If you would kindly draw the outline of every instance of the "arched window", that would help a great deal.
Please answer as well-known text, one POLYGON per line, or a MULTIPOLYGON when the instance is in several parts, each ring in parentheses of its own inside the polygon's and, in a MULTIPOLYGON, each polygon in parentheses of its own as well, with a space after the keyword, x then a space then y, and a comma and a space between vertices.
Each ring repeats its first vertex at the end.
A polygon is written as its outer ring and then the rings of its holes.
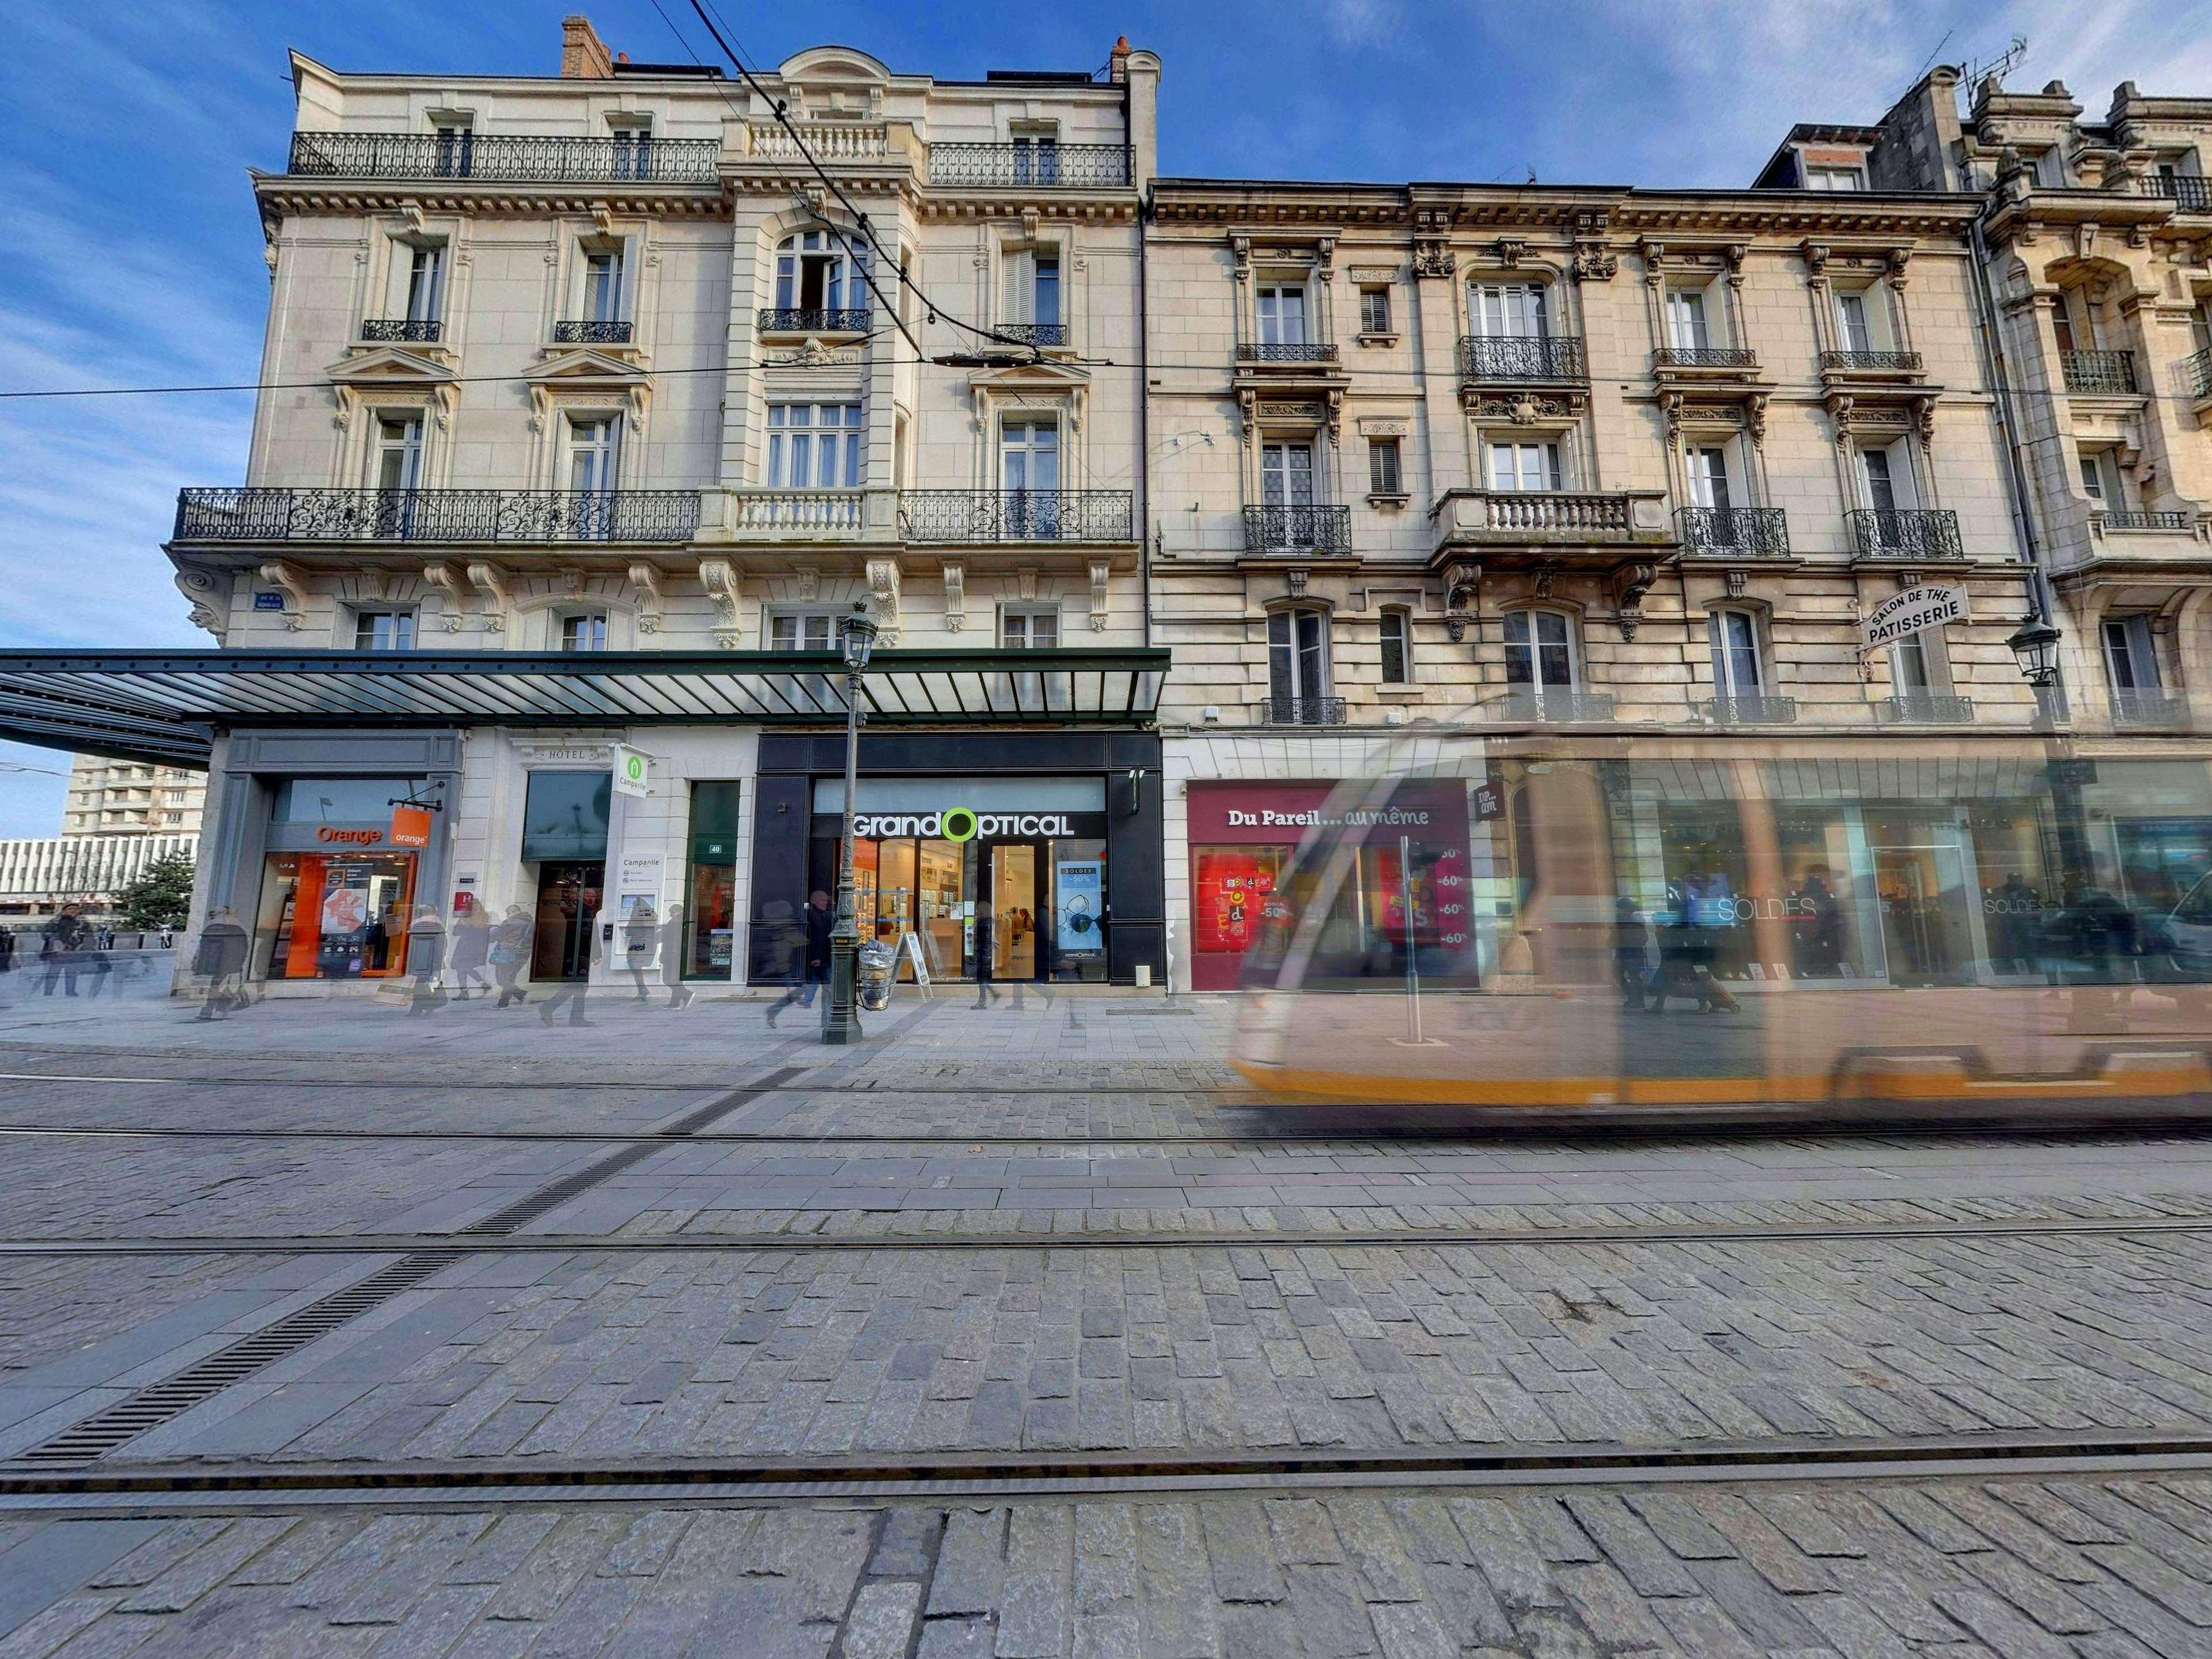
POLYGON ((864 276, 865 251, 849 248, 845 239, 833 231, 819 229, 793 234, 777 245, 775 308, 780 311, 862 311, 867 307, 867 289, 864 276))

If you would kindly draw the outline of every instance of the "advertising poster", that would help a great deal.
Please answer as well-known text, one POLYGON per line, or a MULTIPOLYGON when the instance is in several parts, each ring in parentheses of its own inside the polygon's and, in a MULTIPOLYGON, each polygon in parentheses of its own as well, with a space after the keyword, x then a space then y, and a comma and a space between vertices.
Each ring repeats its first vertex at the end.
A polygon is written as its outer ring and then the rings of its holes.
POLYGON ((1057 920, 1056 948, 1061 955, 1096 953, 1103 950, 1103 861, 1097 860, 1060 861, 1056 867, 1057 920))
POLYGON ((627 921, 641 903, 650 907, 658 915, 663 873, 663 857, 656 855, 626 855, 620 860, 617 872, 616 915, 627 921))

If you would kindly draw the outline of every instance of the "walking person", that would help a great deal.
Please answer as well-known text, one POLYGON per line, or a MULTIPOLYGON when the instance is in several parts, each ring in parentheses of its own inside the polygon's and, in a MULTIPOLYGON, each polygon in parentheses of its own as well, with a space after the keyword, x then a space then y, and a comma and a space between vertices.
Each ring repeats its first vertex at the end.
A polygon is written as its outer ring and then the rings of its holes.
POLYGON ((472 901, 456 908, 450 934, 450 963, 453 977, 453 1000, 469 1000, 472 984, 484 998, 489 998, 491 988, 483 971, 489 955, 491 931, 485 913, 472 901))
POLYGON ((509 904, 506 915, 492 931, 488 957, 501 993, 495 1007, 504 1010, 511 1002, 526 1003, 528 993, 519 981, 530 963, 535 929, 529 916, 519 904, 509 904))
POLYGON ((557 982, 540 1010, 541 1021, 549 1027, 554 1024, 554 1011, 565 1004, 568 1011, 568 1023, 572 1028, 587 1025, 586 1010, 592 968, 605 959, 598 915, 584 918, 584 950, 579 978, 557 982))
POLYGON ((641 1004, 650 1002, 647 975, 653 965, 653 951, 658 942, 659 921, 650 900, 640 899, 623 922, 623 951, 625 963, 632 977, 635 991, 635 1000, 641 1004))
POLYGON ((689 1008, 695 994, 684 978, 686 965, 685 911, 683 903, 673 905, 663 929, 662 952, 662 975, 669 994, 669 1008, 673 1011, 689 1008))
POLYGON ((58 914, 42 927, 40 958, 46 967, 41 994, 52 997, 58 983, 63 984, 66 997, 78 996, 77 983, 83 952, 89 938, 89 929, 82 921, 76 903, 64 903, 58 914))
POLYGON ((15 986, 14 976, 17 942, 15 931, 0 925, 0 1000, 6 1000, 15 986))
POLYGON ((197 1019, 204 1022, 224 1017, 232 1008, 246 1006, 243 980, 250 941, 246 932, 227 906, 210 909, 201 932, 193 971, 207 980, 205 997, 197 1019))
POLYGON ((994 973, 992 909, 989 901, 978 901, 973 927, 973 948, 977 992, 975 1007, 980 1009, 1003 998, 993 982, 994 973))
MULTIPOLYGON (((794 1002, 811 1009, 817 988, 828 981, 834 920, 828 892, 817 889, 811 894, 798 932, 802 966, 799 979, 769 1009, 768 1022, 773 1027, 781 1010, 794 1002)), ((771 917, 780 907, 787 916, 790 907, 780 902, 768 908, 771 917)))
POLYGON ((446 1000, 438 983, 446 951, 446 932, 433 905, 420 905, 406 931, 409 968, 412 970, 414 981, 407 1013, 410 1016, 428 1015, 446 1000))
POLYGON ((113 941, 112 930, 97 930, 93 933, 88 946, 82 954, 82 969, 91 977, 87 994, 88 1000, 97 1000, 109 986, 114 966, 109 953, 113 941))

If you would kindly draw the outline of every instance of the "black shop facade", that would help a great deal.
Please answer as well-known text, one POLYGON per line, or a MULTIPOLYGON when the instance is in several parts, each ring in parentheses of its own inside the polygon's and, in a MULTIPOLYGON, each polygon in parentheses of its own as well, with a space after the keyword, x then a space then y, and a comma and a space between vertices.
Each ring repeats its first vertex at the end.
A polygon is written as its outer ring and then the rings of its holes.
MULTIPOLYGON (((899 979, 913 980, 917 961, 933 980, 975 980, 987 948, 990 978, 1059 984, 1165 984, 1160 738, 1150 731, 863 732, 854 812, 854 905, 861 936, 896 952, 899 979)), ((835 897, 842 847, 844 735, 766 732, 760 738, 750 920, 750 978, 771 977, 781 938, 816 890, 835 897)))

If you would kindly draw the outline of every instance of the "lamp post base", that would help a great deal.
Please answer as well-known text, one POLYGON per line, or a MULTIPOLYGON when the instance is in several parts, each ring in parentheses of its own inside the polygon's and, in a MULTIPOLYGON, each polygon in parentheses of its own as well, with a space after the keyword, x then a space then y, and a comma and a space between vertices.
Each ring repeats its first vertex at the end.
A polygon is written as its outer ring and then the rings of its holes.
POLYGON ((848 1046, 862 1040, 865 1035, 857 1012, 857 940, 833 937, 827 1012, 823 1027, 822 1042, 830 1046, 848 1046))

